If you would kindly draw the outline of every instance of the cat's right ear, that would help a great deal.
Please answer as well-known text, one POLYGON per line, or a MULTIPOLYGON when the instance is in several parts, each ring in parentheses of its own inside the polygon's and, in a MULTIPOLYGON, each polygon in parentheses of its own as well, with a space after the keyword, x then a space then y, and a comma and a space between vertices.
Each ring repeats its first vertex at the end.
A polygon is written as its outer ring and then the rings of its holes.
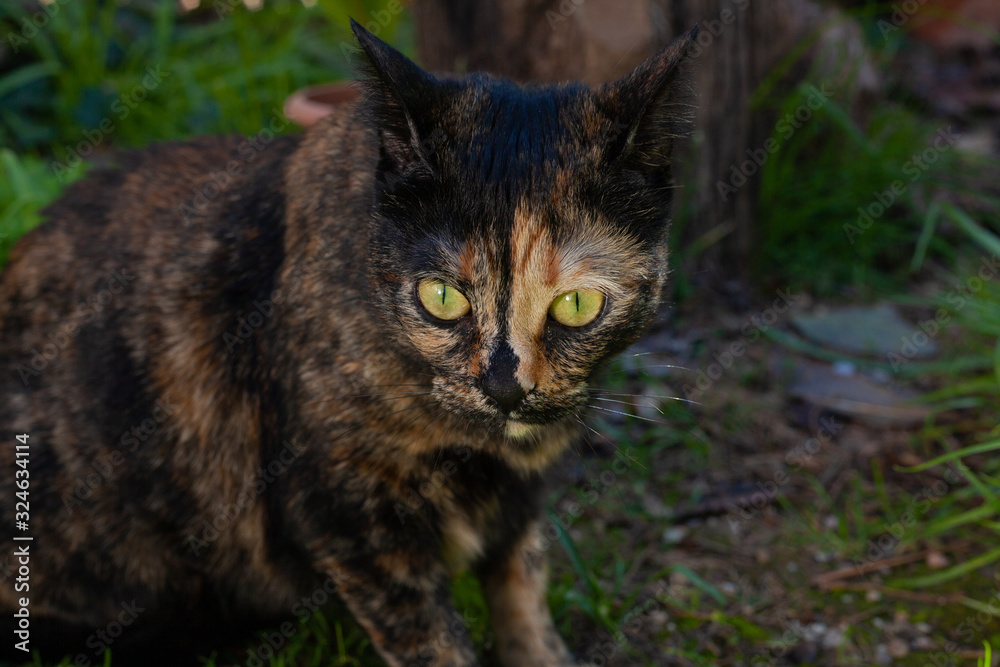
POLYGON ((435 143, 440 141, 442 130, 435 129, 431 121, 441 102, 441 88, 436 78, 423 70, 406 57, 351 19, 351 27, 363 51, 360 67, 363 77, 361 82, 365 89, 368 114, 378 132, 380 155, 379 172, 401 176, 414 170, 433 171, 432 153, 435 143))

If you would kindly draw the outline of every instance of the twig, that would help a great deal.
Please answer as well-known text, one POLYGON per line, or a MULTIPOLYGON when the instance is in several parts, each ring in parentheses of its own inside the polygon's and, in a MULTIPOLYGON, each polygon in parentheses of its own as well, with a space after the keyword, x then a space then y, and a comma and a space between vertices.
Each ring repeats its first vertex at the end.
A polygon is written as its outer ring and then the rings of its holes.
POLYGON ((940 605, 945 604, 960 604, 965 597, 962 593, 937 594, 929 593, 923 593, 892 588, 884 585, 868 583, 860 583, 834 582, 828 586, 830 590, 865 591, 876 591, 885 595, 911 601, 940 605))
POLYGON ((946 552, 952 552, 960 550, 970 545, 969 541, 963 541, 951 545, 893 557, 876 561, 871 561, 866 563, 824 573, 813 578, 811 583, 822 588, 830 588, 832 584, 840 580, 886 568, 890 568, 924 559, 933 551, 946 552))

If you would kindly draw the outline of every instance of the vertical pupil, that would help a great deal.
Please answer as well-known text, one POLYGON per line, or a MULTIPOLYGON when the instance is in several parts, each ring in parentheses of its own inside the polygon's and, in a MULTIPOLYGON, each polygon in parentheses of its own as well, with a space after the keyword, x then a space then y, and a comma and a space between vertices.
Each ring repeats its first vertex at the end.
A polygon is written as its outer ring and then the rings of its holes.
POLYGON ((579 292, 575 292, 574 294, 575 298, 576 311, 579 312, 580 310, 580 296, 579 292))
POLYGON ((446 301, 447 285, 442 284, 440 288, 441 299, 441 303, 443 307, 444 306, 446 301))

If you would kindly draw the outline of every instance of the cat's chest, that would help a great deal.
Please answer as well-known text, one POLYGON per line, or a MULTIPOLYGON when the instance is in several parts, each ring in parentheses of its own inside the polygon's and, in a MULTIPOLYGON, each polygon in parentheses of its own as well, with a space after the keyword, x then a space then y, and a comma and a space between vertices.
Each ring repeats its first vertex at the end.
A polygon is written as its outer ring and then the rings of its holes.
POLYGON ((432 517, 440 540, 442 558, 453 571, 463 570, 496 545, 507 540, 512 518, 532 516, 537 510, 536 502, 542 486, 541 479, 518 473, 492 457, 463 447, 438 453, 435 465, 419 476, 417 486, 412 488, 428 517, 432 517))

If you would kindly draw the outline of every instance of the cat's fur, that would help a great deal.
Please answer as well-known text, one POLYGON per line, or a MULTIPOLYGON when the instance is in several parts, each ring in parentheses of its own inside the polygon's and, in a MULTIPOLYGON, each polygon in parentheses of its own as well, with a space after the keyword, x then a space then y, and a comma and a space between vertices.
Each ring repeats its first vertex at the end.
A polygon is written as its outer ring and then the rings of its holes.
MULTIPOLYGON (((47 210, 48 221, 17 244, 0 281, 0 527, 14 529, 15 435, 30 435, 30 592, 15 593, 12 577, 0 586, 3 640, 9 647, 11 615, 20 597, 30 597, 32 649, 78 636, 67 648, 96 662, 93 635, 121 618, 124 604, 140 608, 110 646, 114 654, 202 622, 233 624, 290 615, 316 590, 336 591, 389 665, 478 665, 472 644, 455 620, 448 589, 451 574, 471 567, 483 582, 502 663, 510 667, 569 665, 573 660, 554 630, 545 602, 543 553, 536 545, 544 472, 576 435, 589 381, 600 362, 638 338, 656 311, 666 274, 666 235, 671 198, 670 153, 680 115, 673 101, 676 75, 694 33, 657 54, 626 78, 593 91, 580 84, 527 88, 480 74, 457 80, 432 77, 355 25, 369 67, 365 101, 331 116, 303 135, 280 137, 248 151, 242 138, 214 138, 157 146, 121 157, 116 169, 94 172, 47 210), (451 325, 436 321, 421 308, 413 286, 422 277, 444 278, 467 294, 473 312, 451 325), (560 292, 585 287, 605 292, 608 301, 596 322, 576 330, 547 317, 548 305, 560 292), (509 418, 486 393, 499 386, 528 392, 509 418)), ((19 566, 4 547, 8 573, 19 566)))

